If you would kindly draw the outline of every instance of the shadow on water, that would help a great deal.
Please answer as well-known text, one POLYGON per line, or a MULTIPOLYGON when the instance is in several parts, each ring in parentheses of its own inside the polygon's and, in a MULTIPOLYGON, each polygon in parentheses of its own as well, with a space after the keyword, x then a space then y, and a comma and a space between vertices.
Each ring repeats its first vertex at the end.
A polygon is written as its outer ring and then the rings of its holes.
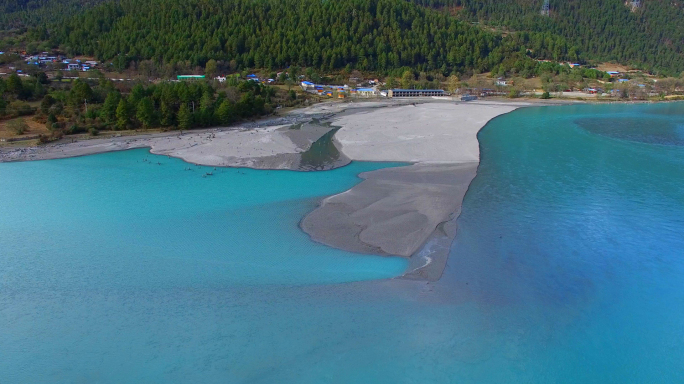
POLYGON ((610 138, 650 144, 684 146, 684 121, 678 121, 655 118, 618 117, 604 118, 599 118, 595 117, 578 119, 573 122, 587 132, 610 138))
POLYGON ((344 155, 342 155, 335 145, 333 139, 335 134, 341 127, 335 127, 326 133, 313 143, 309 149, 301 154, 300 170, 321 170, 330 169, 335 166, 338 166, 349 161, 344 155))

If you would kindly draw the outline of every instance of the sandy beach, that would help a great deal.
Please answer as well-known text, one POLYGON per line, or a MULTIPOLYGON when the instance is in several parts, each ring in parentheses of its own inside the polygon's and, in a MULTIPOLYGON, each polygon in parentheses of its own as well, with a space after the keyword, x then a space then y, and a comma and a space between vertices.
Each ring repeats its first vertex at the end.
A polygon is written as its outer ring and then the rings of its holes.
POLYGON ((250 124, 227 128, 218 128, 180 132, 180 131, 132 136, 125 136, 85 140, 73 142, 60 142, 37 147, 15 148, 0 148, 0 162, 55 159, 137 148, 149 147, 151 153, 176 157, 192 163, 213 166, 246 167, 265 169, 298 169, 299 154, 304 152, 318 139, 333 128, 313 125, 307 129, 289 129, 293 125, 269 125, 278 121, 266 122, 266 126, 250 124))
POLYGON ((137 148, 149 147, 152 153, 176 157, 200 165, 274 169, 317 170, 339 167, 354 161, 380 161, 405 162, 408 166, 383 169, 359 175, 364 180, 349 190, 323 199, 315 210, 302 219, 300 226, 313 240, 338 248, 354 252, 410 257, 410 266, 405 277, 432 280, 439 280, 447 258, 450 245, 456 233, 456 220, 469 185, 476 174, 479 161, 478 131, 492 118, 532 104, 523 102, 491 101, 458 102, 432 99, 407 99, 343 103, 323 103, 293 112, 286 116, 224 128, 115 137, 56 143, 37 147, 17 148, 0 148, 0 162, 54 159, 137 148))

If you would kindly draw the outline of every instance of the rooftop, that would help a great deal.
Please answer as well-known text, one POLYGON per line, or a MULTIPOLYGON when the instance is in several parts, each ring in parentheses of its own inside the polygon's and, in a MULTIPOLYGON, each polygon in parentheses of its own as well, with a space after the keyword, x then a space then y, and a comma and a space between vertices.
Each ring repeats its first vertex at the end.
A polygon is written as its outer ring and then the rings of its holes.
POLYGON ((444 92, 444 90, 440 89, 392 89, 393 92, 444 92))

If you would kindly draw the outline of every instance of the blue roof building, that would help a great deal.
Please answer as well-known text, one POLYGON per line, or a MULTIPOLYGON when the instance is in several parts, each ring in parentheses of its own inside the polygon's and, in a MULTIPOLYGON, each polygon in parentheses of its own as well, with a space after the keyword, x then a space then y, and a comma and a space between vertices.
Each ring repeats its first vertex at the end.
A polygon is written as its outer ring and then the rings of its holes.
POLYGON ((419 89, 393 89, 388 92, 388 97, 425 97, 440 96, 444 96, 445 94, 444 90, 438 89, 427 89, 423 90, 419 89))

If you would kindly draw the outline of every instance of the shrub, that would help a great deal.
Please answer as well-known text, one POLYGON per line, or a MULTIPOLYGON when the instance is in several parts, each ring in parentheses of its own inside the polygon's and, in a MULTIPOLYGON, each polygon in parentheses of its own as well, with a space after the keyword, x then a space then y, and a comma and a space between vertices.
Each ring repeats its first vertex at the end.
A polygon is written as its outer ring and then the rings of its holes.
POLYGON ((24 120, 20 119, 16 119, 9 122, 8 121, 8 126, 11 131, 16 135, 21 135, 27 132, 28 130, 28 126, 24 120))
POLYGON ((542 95, 541 94, 541 99, 550 99, 551 97, 550 98, 550 93, 548 91, 544 91, 542 95))
POLYGON ((82 133, 86 132, 86 129, 84 127, 80 126, 77 124, 73 124, 73 125, 67 128, 64 133, 67 134, 73 134, 82 133))
POLYGON ((6 113, 13 117, 29 115, 34 113, 34 110, 28 103, 16 100, 10 103, 6 108, 6 113))
POLYGON ((90 135, 91 136, 95 136, 99 135, 99 130, 93 127, 92 127, 90 128, 89 128, 88 132, 90 135))

